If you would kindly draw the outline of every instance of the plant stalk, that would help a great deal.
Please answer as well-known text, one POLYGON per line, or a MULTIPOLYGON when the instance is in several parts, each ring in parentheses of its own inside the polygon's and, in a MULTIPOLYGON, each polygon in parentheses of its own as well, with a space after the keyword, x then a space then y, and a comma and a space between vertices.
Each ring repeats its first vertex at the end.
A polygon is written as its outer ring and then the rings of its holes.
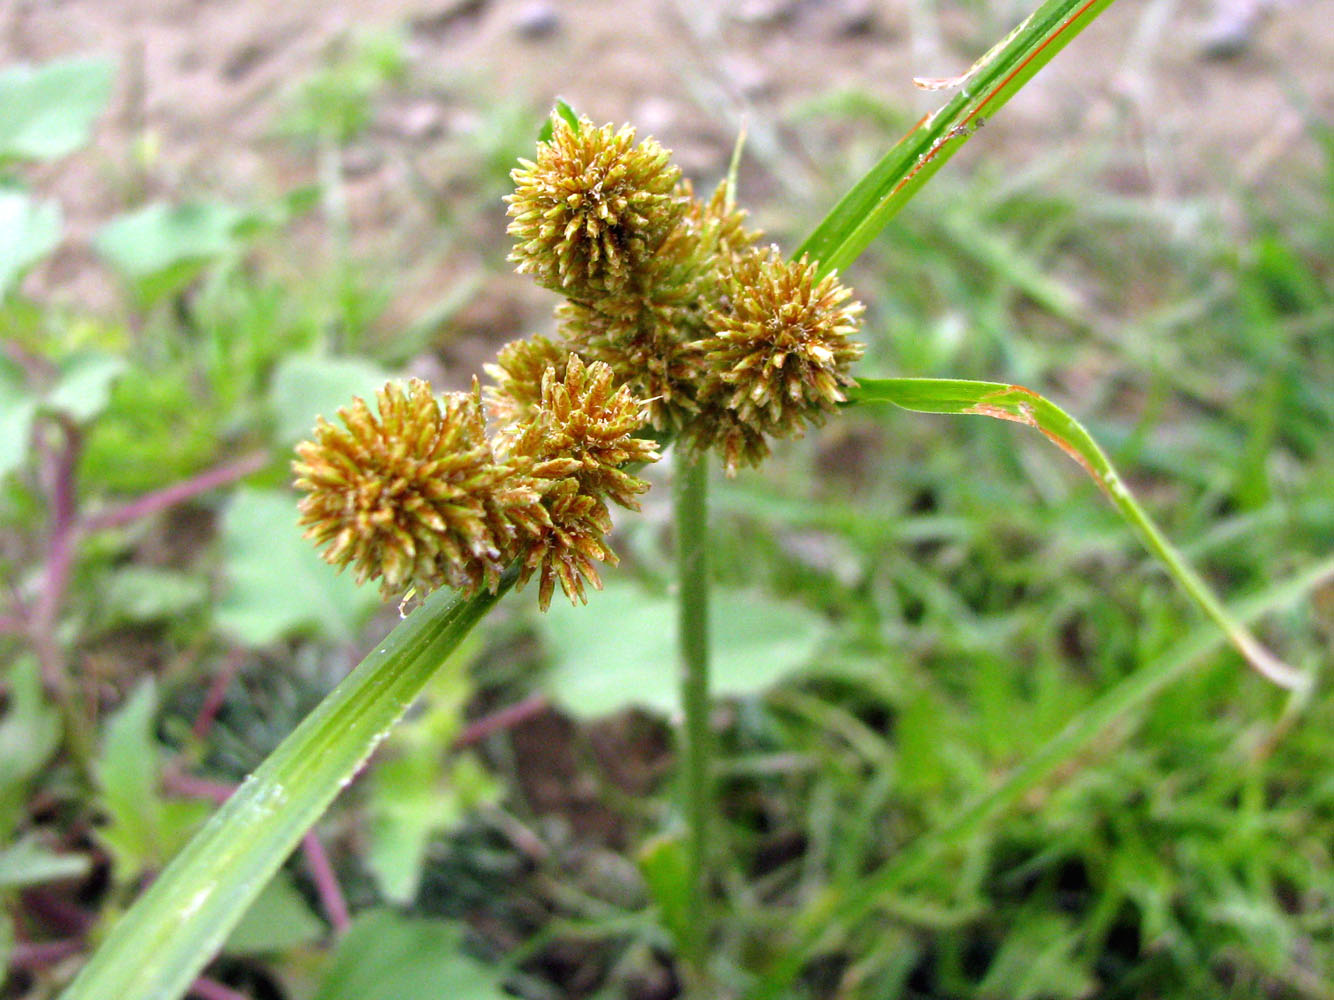
POLYGON ((710 823, 713 801, 712 789, 709 675, 709 577, 707 517, 708 470, 704 457, 680 445, 674 451, 674 511, 677 584, 679 588, 678 624, 684 728, 682 787, 688 834, 689 891, 696 920, 691 923, 686 958, 698 982, 702 982, 711 922, 708 896, 710 823))

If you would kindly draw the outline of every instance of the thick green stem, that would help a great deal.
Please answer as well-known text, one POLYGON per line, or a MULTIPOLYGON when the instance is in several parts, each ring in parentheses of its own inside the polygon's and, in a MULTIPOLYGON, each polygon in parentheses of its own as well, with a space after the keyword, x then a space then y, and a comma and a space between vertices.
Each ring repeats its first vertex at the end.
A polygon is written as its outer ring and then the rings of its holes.
POLYGON ((678 630, 681 656, 684 733, 682 783, 689 834, 689 876, 694 915, 687 959, 697 972, 702 968, 709 934, 708 879, 709 832, 712 804, 709 678, 709 601, 707 515, 708 470, 703 457, 679 445, 675 451, 674 508, 678 598, 678 630))
POLYGON ((123 917, 66 992, 61 1000, 173 1000, 185 991, 278 868, 470 630, 517 580, 517 565, 503 576, 497 595, 482 592, 468 599, 440 590, 389 634, 249 777, 123 917))

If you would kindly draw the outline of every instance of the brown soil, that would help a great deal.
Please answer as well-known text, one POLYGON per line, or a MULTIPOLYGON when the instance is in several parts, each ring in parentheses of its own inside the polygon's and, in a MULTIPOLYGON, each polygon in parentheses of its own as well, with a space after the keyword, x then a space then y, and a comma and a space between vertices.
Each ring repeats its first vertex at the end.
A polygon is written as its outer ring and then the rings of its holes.
MULTIPOLYGON (((694 0, 345 0, 327 4, 232 0, 0 0, 0 62, 42 60, 97 51, 119 60, 116 97, 100 128, 97 150, 45 169, 33 180, 65 203, 72 238, 54 263, 32 276, 29 290, 96 310, 112 301, 112 291, 84 248, 97 225, 130 202, 157 195, 209 194, 241 200, 312 178, 314 160, 273 139, 273 125, 296 83, 310 76, 355 30, 397 24, 405 28, 413 85, 380 105, 372 134, 346 163, 353 229, 359 246, 375 246, 384 231, 400 231, 414 211, 407 172, 416 154, 468 133, 489 103, 516 101, 538 110, 559 94, 597 120, 632 121, 673 148, 687 173, 709 181, 722 171, 739 123, 747 120, 753 161, 771 166, 783 151, 785 185, 761 169, 745 195, 752 204, 777 194, 800 198, 802 170, 820 171, 819 159, 838 150, 806 150, 808 165, 794 164, 784 123, 803 101, 849 87, 901 108, 911 117, 940 103, 940 96, 914 90, 912 77, 958 74, 1011 25, 1025 4, 939 5, 848 0, 747 0, 717 5, 694 0), (148 136, 157 152, 146 170, 132 162, 133 143, 148 136)), ((1291 157, 1311 153, 1302 115, 1334 121, 1334 0, 1121 0, 1055 61, 958 158, 962 170, 976 157, 1015 162, 1118 140, 1139 154, 1138 166, 1121 164, 1105 183, 1152 200, 1235 191, 1237 185, 1278 186, 1291 157)), ((524 302, 546 302, 523 285, 497 279, 496 294, 482 296, 468 326, 499 326, 503 336, 524 320, 524 302)), ((504 220, 489 214, 477 237, 495 246, 504 220)), ((408 292, 394 317, 409 320, 426 296, 408 292)), ((410 239, 397 250, 410 258, 416 246, 410 239)), ((435 273, 420 282, 426 290, 439 284, 435 273)))

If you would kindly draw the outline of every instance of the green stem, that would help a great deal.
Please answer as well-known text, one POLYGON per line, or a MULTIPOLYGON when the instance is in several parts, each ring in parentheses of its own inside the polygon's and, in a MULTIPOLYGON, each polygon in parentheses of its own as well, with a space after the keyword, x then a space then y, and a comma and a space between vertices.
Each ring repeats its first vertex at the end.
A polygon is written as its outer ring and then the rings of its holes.
POLYGON ((140 1000, 175 1000, 219 949, 266 883, 467 634, 517 580, 517 565, 505 574, 496 594, 481 592, 468 599, 446 590, 438 591, 404 621, 300 724, 240 787, 113 928, 111 933, 64 994, 61 1000, 104 1000, 115 996, 140 1000))
POLYGON ((709 599, 707 517, 708 470, 704 458, 680 445, 675 450, 674 510, 678 601, 678 630, 681 656, 684 735, 682 782, 689 836, 689 890, 693 903, 688 959, 698 975, 702 971, 709 933, 708 884, 709 826, 712 806, 709 676, 709 599))

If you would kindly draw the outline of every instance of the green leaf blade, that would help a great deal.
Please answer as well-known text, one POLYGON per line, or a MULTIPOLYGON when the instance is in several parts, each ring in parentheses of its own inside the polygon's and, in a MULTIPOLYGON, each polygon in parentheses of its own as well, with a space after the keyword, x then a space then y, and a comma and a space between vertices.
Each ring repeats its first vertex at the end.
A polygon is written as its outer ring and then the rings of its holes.
POLYGON ((979 381, 911 378, 863 379, 848 392, 850 403, 886 402, 917 412, 986 416, 1021 423, 1039 431, 1084 468, 1106 494, 1126 522, 1134 528, 1149 551, 1154 554, 1198 607, 1222 629, 1232 644, 1258 672, 1280 686, 1296 691, 1307 691, 1312 683, 1311 675, 1298 672, 1265 649, 1249 630, 1232 616, 1212 590, 1169 541, 1137 501, 1099 445, 1078 421, 1046 398, 1021 386, 979 381))
POLYGON ((110 95, 115 64, 107 58, 81 58, 53 62, 37 67, 18 65, 0 72, 0 161, 11 159, 45 161, 65 156, 88 143, 94 121, 103 112, 110 95))
POLYGON ((234 793, 111 930, 99 949, 62 996, 63 1000, 102 1000, 107 997, 133 997, 137 1000, 175 1000, 214 955, 292 850, 476 623, 516 581, 516 567, 503 577, 497 594, 480 593, 465 599, 445 590, 438 591, 383 640, 341 684, 311 713, 234 793))
POLYGON ((16 287, 26 271, 52 251, 59 243, 63 229, 62 213, 59 203, 53 200, 39 200, 22 191, 0 189, 0 299, 4 298, 16 287))
POLYGON ((1016 91, 1113 1, 1109 0, 1047 0, 1003 41, 982 56, 964 75, 949 83, 958 91, 943 107, 921 119, 836 205, 793 255, 796 259, 806 254, 819 262, 821 274, 844 269, 858 257, 921 186, 954 155, 982 124, 985 117, 996 113, 1016 91))

